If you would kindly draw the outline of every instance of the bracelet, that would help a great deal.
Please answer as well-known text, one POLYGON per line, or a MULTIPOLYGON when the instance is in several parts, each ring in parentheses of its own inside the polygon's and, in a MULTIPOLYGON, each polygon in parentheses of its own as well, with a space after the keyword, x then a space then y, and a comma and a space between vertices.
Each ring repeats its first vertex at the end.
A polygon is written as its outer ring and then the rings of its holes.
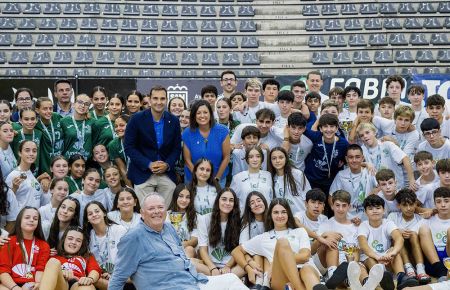
POLYGON ((213 270, 219 270, 217 269, 219 268, 215 267, 211 269, 210 270, 211 274, 213 270))
POLYGON ((15 288, 16 287, 17 287, 21 288, 16 284, 14 285, 10 288, 9 289, 11 290, 15 288))

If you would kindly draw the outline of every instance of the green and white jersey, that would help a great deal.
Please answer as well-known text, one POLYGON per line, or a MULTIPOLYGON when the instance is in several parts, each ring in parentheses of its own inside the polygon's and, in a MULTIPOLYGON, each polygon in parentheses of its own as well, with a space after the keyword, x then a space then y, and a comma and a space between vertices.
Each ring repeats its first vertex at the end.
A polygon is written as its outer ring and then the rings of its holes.
POLYGON ((116 136, 107 146, 107 147, 109 155, 111 161, 115 162, 116 159, 119 158, 128 166, 129 162, 129 158, 127 157, 125 153, 123 144, 123 140, 117 137, 116 136))
POLYGON ((42 136, 41 145, 39 149, 41 156, 45 156, 47 158, 40 158, 40 173, 46 172, 50 174, 50 166, 51 162, 54 157, 62 154, 64 141, 63 136, 63 130, 61 126, 61 122, 62 117, 57 113, 53 113, 49 124, 45 125, 40 119, 35 127, 42 132, 42 136))
POLYGON ((92 130, 93 142, 94 146, 98 144, 102 144, 106 146, 108 145, 108 143, 112 141, 116 136, 116 134, 114 130, 114 126, 113 122, 109 116, 110 115, 105 115, 107 116, 101 117, 93 123, 92 130))
POLYGON ((72 194, 76 192, 81 192, 83 189, 82 182, 82 178, 80 178, 76 179, 71 176, 67 177, 65 179, 69 186, 69 194, 72 194))
POLYGON ((32 173, 36 176, 40 171, 39 172, 40 156, 40 151, 42 136, 42 132, 36 129, 35 128, 31 134, 27 134, 23 133, 23 129, 20 129, 16 131, 17 133, 14 138, 12 143, 11 144, 12 149, 17 160, 19 160, 19 146, 22 141, 27 140, 34 141, 37 145, 38 152, 35 163, 34 162, 35 167, 32 173))
POLYGON ((105 116, 109 113, 108 112, 107 110, 104 110, 104 113, 102 115, 98 115, 95 110, 96 109, 92 109, 89 111, 89 115, 90 119, 95 120, 93 121, 100 119, 100 118, 105 116))
POLYGON ((93 120, 89 119, 85 120, 75 120, 73 116, 66 116, 61 121, 61 127, 63 128, 64 144, 63 155, 68 159, 73 155, 77 154, 81 154, 86 160, 91 156, 92 148, 92 128, 93 120))

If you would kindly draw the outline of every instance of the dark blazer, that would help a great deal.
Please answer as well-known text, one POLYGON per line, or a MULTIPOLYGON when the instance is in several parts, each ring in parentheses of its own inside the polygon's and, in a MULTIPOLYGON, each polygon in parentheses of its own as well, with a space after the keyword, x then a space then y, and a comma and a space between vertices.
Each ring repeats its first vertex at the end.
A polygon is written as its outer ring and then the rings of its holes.
POLYGON ((177 117, 167 112, 163 113, 164 122, 163 141, 162 147, 158 149, 154 124, 150 108, 146 110, 136 113, 132 116, 127 125, 124 140, 124 147, 126 155, 130 158, 130 162, 128 170, 128 178, 135 184, 142 184, 150 177, 152 173, 149 168, 151 162, 160 160, 168 163, 170 167, 166 174, 175 182, 175 162, 179 159, 181 152, 181 134, 179 120, 177 117))

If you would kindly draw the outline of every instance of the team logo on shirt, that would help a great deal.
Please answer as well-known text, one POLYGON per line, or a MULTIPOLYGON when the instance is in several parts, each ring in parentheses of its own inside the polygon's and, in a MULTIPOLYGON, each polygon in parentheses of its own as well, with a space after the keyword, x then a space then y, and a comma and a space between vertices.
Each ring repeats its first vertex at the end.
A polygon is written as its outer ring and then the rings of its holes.
POLYGON ((373 249, 379 253, 383 253, 385 251, 384 249, 384 245, 380 243, 379 242, 378 240, 374 240, 371 245, 373 249))
POLYGON ((447 242, 447 236, 445 231, 442 231, 435 234, 435 239, 436 241, 440 241, 444 244, 448 243, 447 242))

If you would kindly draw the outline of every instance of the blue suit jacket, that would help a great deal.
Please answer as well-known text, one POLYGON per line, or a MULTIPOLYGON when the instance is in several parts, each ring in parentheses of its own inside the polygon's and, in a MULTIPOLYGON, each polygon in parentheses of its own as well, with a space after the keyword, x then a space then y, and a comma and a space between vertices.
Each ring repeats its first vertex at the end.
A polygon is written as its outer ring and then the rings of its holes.
POLYGON ((181 153, 181 134, 179 120, 177 117, 167 112, 163 113, 164 120, 163 143, 159 149, 158 148, 152 115, 150 108, 146 110, 136 113, 132 116, 127 125, 124 141, 124 147, 126 155, 130 158, 130 162, 128 170, 128 178, 135 184, 142 184, 150 177, 152 173, 148 167, 151 162, 160 160, 168 163, 170 167, 166 174, 175 182, 175 162, 178 160, 181 153))

